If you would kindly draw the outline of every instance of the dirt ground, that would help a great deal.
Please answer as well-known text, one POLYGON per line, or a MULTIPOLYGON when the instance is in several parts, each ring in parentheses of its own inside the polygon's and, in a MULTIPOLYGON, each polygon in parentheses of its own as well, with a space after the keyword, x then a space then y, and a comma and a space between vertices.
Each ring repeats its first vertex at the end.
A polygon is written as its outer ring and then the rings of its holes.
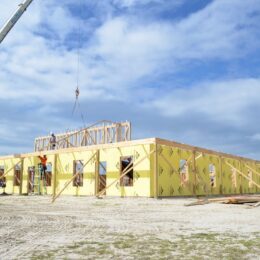
POLYGON ((61 197, 52 205, 50 197, 28 196, 5 196, 0 198, 0 259, 182 259, 260 259, 260 207, 250 209, 245 205, 234 205, 212 204, 190 207, 184 207, 187 203, 195 201, 195 199, 166 199, 158 200, 146 198, 110 198, 98 199, 91 197, 61 197))

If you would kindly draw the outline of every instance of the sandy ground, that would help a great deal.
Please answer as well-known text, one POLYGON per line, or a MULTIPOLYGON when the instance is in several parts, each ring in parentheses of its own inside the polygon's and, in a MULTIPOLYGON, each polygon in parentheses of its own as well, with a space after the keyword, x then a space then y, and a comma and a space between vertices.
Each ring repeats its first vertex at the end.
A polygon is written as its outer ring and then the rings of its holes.
POLYGON ((110 198, 98 199, 91 197, 61 197, 52 205, 50 197, 29 196, 8 196, 0 198, 0 259, 181 259, 260 259, 260 207, 251 209, 244 205, 209 204, 191 207, 184 207, 187 203, 195 201, 195 199, 165 199, 159 200, 144 198, 110 198))

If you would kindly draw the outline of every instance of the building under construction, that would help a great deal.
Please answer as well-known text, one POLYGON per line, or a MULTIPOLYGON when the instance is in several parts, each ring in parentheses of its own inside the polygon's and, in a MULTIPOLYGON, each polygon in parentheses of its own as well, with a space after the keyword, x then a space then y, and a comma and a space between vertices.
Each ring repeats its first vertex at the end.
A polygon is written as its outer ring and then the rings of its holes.
POLYGON ((118 123, 103 121, 95 125, 76 131, 56 135, 56 147, 51 147, 50 136, 35 138, 34 153, 12 155, 0 157, 0 186, 7 194, 47 194, 53 196, 53 202, 59 195, 112 196, 130 196, 161 197, 241 194, 259 193, 260 189, 260 161, 253 160, 232 155, 156 138, 137 140, 131 140, 131 126, 130 122, 118 123), (42 172, 42 166, 39 156, 47 156, 46 170, 42 172))
MULTIPOLYGON (((104 121, 90 127, 75 131, 69 132, 55 136, 55 145, 51 140, 51 136, 36 138, 33 153, 0 157, 0 187, 4 193, 15 194, 47 194, 52 195, 54 200, 62 194, 75 195, 108 196, 138 196, 157 197, 229 194, 256 193, 260 191, 260 162, 240 157, 155 138, 131 141, 131 126, 130 122, 120 123, 115 123, 104 121), (44 163, 42 161, 43 155, 47 156, 44 163)), ((6 36, 34 0, 24 0, 0 31, 0 44, 6 36)), ((78 87, 75 94, 77 100, 79 93, 78 87)))

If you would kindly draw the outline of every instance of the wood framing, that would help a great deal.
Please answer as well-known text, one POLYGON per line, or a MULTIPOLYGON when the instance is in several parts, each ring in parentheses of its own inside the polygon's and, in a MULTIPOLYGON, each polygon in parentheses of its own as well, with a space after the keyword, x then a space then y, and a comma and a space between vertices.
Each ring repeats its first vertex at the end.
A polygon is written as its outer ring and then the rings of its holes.
POLYGON ((100 151, 98 150, 96 154, 95 170, 95 195, 99 194, 98 193, 99 178, 99 174, 100 160, 100 151))
MULTIPOLYGON (((74 147, 88 146, 102 144, 116 143, 126 141, 131 141, 131 122, 124 122, 116 123, 108 121, 102 121, 88 127, 78 130, 73 131, 69 131, 65 133, 56 134, 56 144, 55 149, 62 149, 74 147)), ((34 151, 45 151, 52 150, 51 143, 51 136, 42 136, 44 137, 39 137, 35 139, 34 146, 34 151)))
POLYGON ((253 172, 258 176, 260 176, 260 173, 255 170, 246 164, 245 166, 253 172))
POLYGON ((57 175, 56 177, 57 173, 56 171, 57 167, 57 156, 58 155, 54 154, 54 158, 53 169, 53 191, 52 193, 54 198, 56 196, 56 192, 57 180, 57 175))
POLYGON ((192 191, 193 197, 196 193, 196 189, 197 179, 196 161, 196 158, 199 158, 197 157, 196 156, 196 152, 197 151, 193 150, 192 155, 192 166, 193 180, 192 191))
POLYGON ((260 184, 258 184, 245 175, 245 174, 238 169, 234 167, 234 166, 227 162, 225 162, 227 165, 234 169, 243 177, 249 181, 251 181, 253 185, 254 185, 259 188, 260 188, 260 184))
POLYGON ((22 159, 21 162, 21 170, 20 181, 19 190, 19 194, 22 195, 22 189, 23 179, 24 165, 24 159, 22 159))
POLYGON ((154 167, 153 171, 153 175, 154 181, 153 180, 154 190, 153 188, 154 196, 152 197, 157 198, 158 198, 158 148, 156 142, 155 144, 154 161, 153 167, 154 167))

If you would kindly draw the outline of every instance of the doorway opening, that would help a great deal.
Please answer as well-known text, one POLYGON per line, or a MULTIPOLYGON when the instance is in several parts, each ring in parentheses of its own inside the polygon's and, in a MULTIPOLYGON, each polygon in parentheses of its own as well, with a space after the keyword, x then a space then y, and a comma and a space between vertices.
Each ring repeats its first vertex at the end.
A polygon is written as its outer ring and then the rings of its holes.
MULTIPOLYGON (((107 162, 103 161, 99 163, 99 170, 98 187, 98 192, 99 192, 105 189, 106 187, 106 183, 107 167, 107 162)), ((105 196, 105 193, 104 194, 105 196)))

